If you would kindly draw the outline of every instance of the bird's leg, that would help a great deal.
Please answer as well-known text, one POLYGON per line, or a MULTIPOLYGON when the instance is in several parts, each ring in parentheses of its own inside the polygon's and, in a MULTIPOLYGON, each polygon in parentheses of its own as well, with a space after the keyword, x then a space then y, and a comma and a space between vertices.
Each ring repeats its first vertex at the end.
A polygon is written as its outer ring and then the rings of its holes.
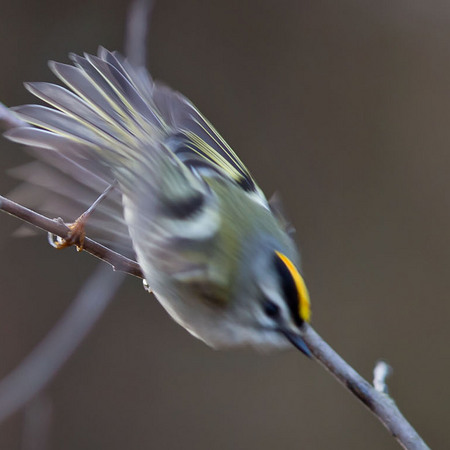
MULTIPOLYGON (((117 185, 116 181, 112 182, 105 190, 86 211, 79 216, 73 223, 65 224, 70 230, 67 238, 64 239, 49 233, 49 241, 52 246, 58 249, 62 249, 74 245, 76 245, 78 252, 83 250, 85 235, 85 225, 88 219, 102 200, 104 200, 112 189, 117 185)), ((58 220, 63 221, 60 218, 58 220)))

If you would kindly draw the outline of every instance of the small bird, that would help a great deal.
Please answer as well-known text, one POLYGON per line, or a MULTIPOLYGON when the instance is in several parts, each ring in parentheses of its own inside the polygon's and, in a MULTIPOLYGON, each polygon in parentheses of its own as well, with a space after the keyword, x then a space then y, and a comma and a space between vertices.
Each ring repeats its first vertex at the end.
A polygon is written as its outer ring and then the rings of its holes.
MULTIPOLYGON (((310 303, 307 289, 299 270, 300 256, 290 234, 290 227, 277 206, 268 201, 242 162, 210 123, 186 97, 162 84, 155 82, 143 67, 134 67, 118 53, 100 47, 97 55, 70 55, 73 65, 49 62, 50 69, 67 87, 41 82, 25 84, 28 90, 50 106, 28 105, 12 108, 17 115, 30 125, 9 130, 5 135, 10 139, 34 148, 38 159, 87 185, 101 181, 106 185, 114 181, 120 210, 117 214, 104 209, 101 224, 122 246, 133 252, 151 290, 173 319, 195 336, 214 348, 224 348, 248 345, 264 350, 284 348, 292 344, 310 357, 310 351, 302 337, 303 325, 310 320, 310 303)), ((31 183, 37 168, 21 176, 31 183)), ((53 175, 42 176, 48 183, 53 175)), ((74 193, 73 200, 83 202, 74 193)), ((59 189, 55 176, 55 191, 59 189)))

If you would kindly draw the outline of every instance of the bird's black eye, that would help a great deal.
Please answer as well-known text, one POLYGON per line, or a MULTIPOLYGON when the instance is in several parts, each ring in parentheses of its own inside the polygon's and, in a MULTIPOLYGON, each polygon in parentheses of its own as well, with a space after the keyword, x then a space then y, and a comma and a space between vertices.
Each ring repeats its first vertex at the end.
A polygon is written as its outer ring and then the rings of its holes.
POLYGON ((266 300, 263 305, 264 309, 264 311, 268 317, 272 318, 276 318, 279 316, 280 310, 279 306, 277 305, 273 302, 269 300, 266 300))

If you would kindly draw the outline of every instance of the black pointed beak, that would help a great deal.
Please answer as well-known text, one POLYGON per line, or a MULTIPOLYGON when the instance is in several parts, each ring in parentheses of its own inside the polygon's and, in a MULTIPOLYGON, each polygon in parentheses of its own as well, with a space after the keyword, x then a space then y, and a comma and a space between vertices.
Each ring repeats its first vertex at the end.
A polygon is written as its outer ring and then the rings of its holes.
POLYGON ((309 358, 312 358, 312 353, 305 342, 303 338, 299 335, 290 331, 284 329, 280 329, 280 331, 292 345, 298 349, 309 358))

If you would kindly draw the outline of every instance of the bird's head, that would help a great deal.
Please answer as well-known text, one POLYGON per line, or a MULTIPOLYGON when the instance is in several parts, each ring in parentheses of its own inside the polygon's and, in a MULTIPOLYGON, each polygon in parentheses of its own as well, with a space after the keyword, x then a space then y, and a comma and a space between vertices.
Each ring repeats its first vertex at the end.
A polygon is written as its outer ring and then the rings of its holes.
POLYGON ((311 315, 309 294, 302 276, 298 268, 298 263, 292 262, 296 259, 296 253, 289 249, 289 251, 283 251, 275 246, 271 245, 257 248, 252 256, 253 262, 247 265, 248 270, 244 270, 249 278, 241 281, 241 286, 247 286, 247 297, 242 298, 240 315, 248 324, 252 324, 254 335, 252 339, 258 346, 258 338, 261 342, 261 347, 281 347, 288 341, 305 354, 311 357, 311 353, 302 337, 304 324, 309 322, 311 315), (294 254, 292 258, 287 256, 287 253, 294 254))

